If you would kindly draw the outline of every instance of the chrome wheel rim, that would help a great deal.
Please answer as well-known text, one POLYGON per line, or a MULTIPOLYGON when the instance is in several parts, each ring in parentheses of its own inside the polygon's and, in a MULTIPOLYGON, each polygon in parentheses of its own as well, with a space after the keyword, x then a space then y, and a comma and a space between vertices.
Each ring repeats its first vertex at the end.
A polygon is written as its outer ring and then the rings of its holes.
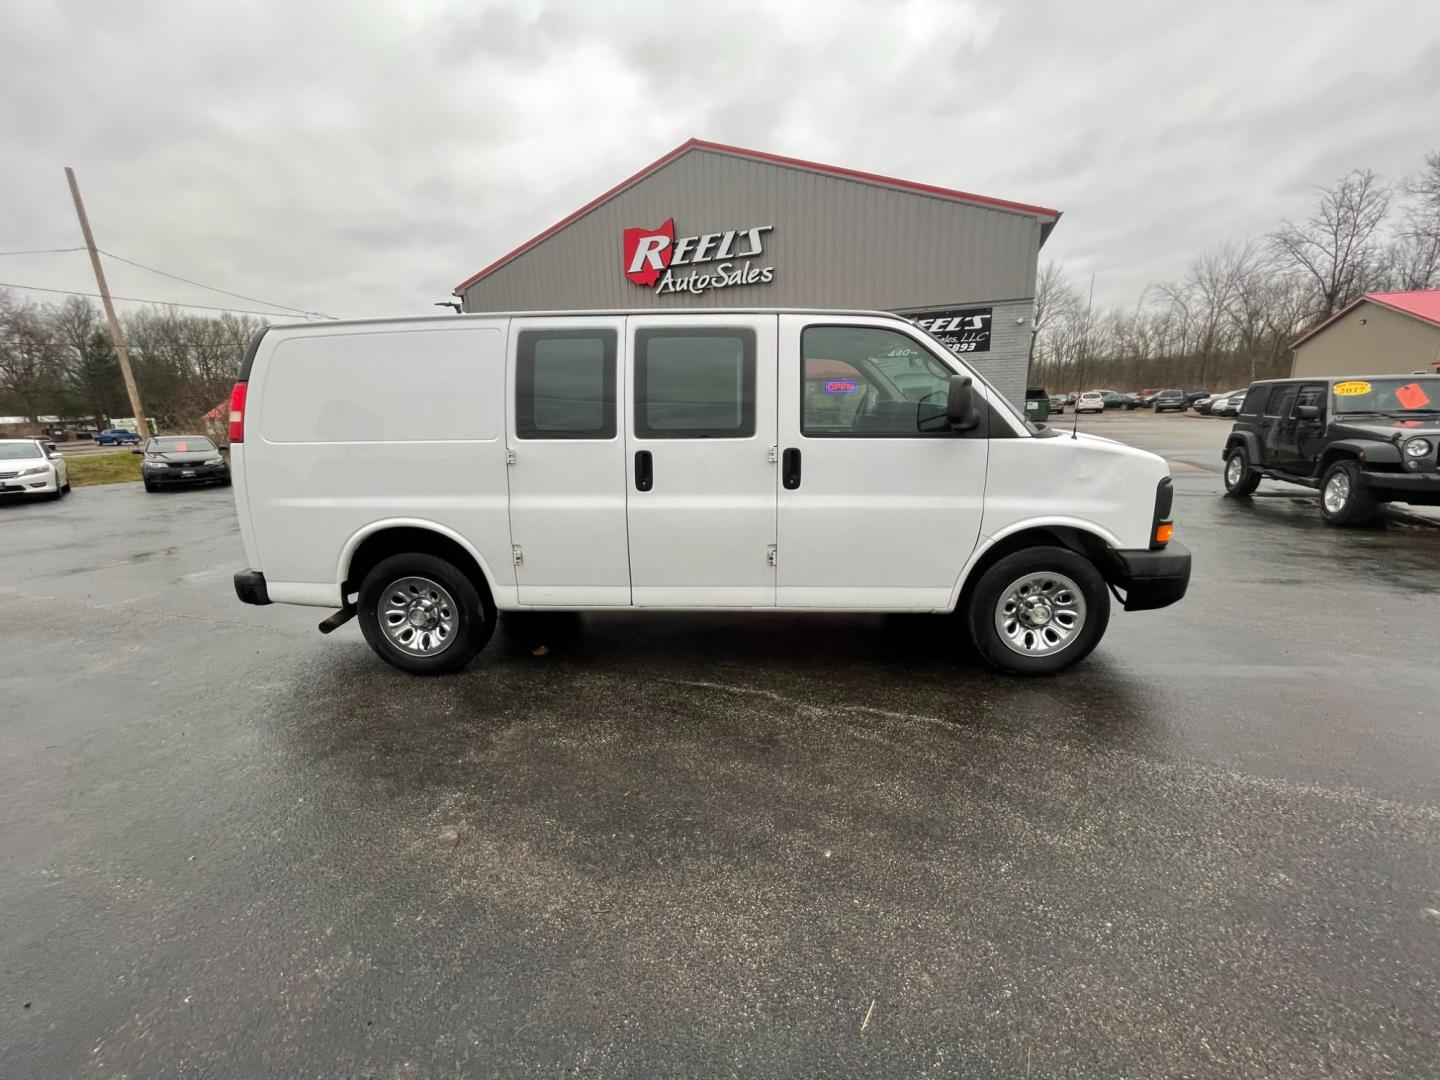
POLYGON ((1341 512, 1348 501, 1350 494, 1350 482, 1348 476, 1343 472, 1336 472, 1326 483, 1323 495, 1323 500, 1326 511, 1332 515, 1341 512))
POLYGON ((388 586, 377 603, 377 618, 386 638, 399 649, 411 655, 428 656, 440 653, 452 643, 455 637, 459 609, 453 597, 443 586, 428 578, 409 576, 397 580, 388 586))
POLYGON ((1242 463, 1238 454, 1231 457, 1226 468, 1226 481, 1229 486, 1233 487, 1238 485, 1241 479, 1242 473, 1242 463))
POLYGON ((994 624, 1001 639, 1010 650, 1023 656, 1047 656, 1060 652, 1075 641, 1085 626, 1086 605, 1079 587, 1069 577, 1053 572, 1034 572, 1017 579, 1002 591, 994 613, 994 624))

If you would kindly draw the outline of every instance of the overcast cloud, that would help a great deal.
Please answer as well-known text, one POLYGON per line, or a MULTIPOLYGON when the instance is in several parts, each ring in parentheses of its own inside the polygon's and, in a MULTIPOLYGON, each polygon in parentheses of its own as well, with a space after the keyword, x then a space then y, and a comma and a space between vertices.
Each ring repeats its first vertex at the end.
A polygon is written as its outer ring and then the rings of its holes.
MULTIPOLYGON (((1178 274, 1199 249, 1307 213, 1311 187, 1363 165, 1394 177, 1417 170, 1426 151, 1440 148, 1440 23, 1434 0, 1354 3, 939 3, 477 3, 256 0, 103 3, 31 1, 8 5, 0 45, 1 250, 74 246, 80 242, 61 167, 76 167, 101 247, 123 256, 255 296, 339 315, 426 312, 464 278, 691 135, 1059 208, 1065 215, 1041 256, 1063 259, 1079 279, 1095 273, 1097 302, 1132 303, 1146 282, 1178 274)), ((0 281, 92 290, 84 255, 0 257, 0 281)), ((116 294, 201 303, 239 303, 125 267, 109 269, 116 294)))

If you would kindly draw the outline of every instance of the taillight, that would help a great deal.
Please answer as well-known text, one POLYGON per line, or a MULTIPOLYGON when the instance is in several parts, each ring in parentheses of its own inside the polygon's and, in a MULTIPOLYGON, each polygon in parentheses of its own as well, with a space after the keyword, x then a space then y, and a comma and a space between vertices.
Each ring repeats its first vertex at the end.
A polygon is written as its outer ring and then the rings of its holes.
POLYGON ((244 416, 247 388, 247 383, 242 381, 234 384, 230 398, 228 432, 228 441, 232 444, 244 443, 244 416))

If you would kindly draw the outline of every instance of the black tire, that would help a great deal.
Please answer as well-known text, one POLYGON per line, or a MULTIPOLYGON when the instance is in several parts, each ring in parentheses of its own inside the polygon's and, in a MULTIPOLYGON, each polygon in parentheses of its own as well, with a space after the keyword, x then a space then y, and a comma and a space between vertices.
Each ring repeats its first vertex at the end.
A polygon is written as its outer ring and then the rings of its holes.
POLYGON ((488 595, 477 588, 467 575, 447 560, 429 554, 411 553, 392 556, 383 560, 367 573, 360 587, 357 614, 363 634, 374 651, 389 664, 408 673, 418 675, 444 674, 460 670, 489 642, 496 626, 496 611, 488 595), (442 587, 454 601, 453 630, 447 643, 427 656, 408 651, 389 637, 381 625, 380 608, 386 601, 386 593, 404 578, 426 579, 442 587))
MULTIPOLYGON (((1029 547, 1003 557, 983 572, 969 593, 963 614, 976 650, 989 664, 1005 672, 1026 675, 1054 674, 1085 658, 1096 646, 1105 632, 1110 613, 1110 596, 1105 581, 1091 561, 1069 549, 1051 546, 1029 547), (997 625, 997 610, 1011 587, 1029 575, 1061 575, 1076 586, 1084 602, 1083 619, 1070 642, 1041 655, 1027 655, 1011 647, 997 625)), ((1047 631, 1031 631, 1032 638, 1047 631)))
POLYGON ((1379 511, 1379 502, 1371 491, 1360 481, 1361 470, 1356 462, 1348 460, 1340 460, 1328 467, 1323 474, 1320 490, 1320 509, 1323 520, 1330 525, 1344 527, 1364 524, 1374 519, 1379 511), (1345 496, 1334 511, 1329 508, 1332 481, 1336 481, 1343 476, 1345 496))
POLYGON ((61 488, 61 494, 69 494, 71 490, 71 485, 67 478, 67 480, 61 488))
POLYGON ((154 493, 158 490, 158 486, 147 480, 144 483, 145 492, 154 493))
POLYGON ((1226 456, 1223 477, 1227 495, 1236 498, 1247 497, 1255 491, 1261 479, 1259 473, 1254 470, 1248 456, 1248 452, 1243 445, 1236 445, 1226 456), (1233 484, 1231 478, 1238 461, 1238 475, 1233 484))
POLYGON ((232 486, 232 479, 228 477, 220 481, 220 486, 228 488, 232 486))

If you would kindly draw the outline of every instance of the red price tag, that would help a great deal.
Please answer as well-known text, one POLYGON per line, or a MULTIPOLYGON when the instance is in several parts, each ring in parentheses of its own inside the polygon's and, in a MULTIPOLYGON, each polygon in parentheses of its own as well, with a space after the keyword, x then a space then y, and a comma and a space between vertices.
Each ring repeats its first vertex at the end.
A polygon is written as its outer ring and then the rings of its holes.
POLYGON ((1413 383, 1400 387, 1395 392, 1396 399, 1404 409, 1419 409, 1429 404, 1431 400, 1422 387, 1417 383, 1413 383))

